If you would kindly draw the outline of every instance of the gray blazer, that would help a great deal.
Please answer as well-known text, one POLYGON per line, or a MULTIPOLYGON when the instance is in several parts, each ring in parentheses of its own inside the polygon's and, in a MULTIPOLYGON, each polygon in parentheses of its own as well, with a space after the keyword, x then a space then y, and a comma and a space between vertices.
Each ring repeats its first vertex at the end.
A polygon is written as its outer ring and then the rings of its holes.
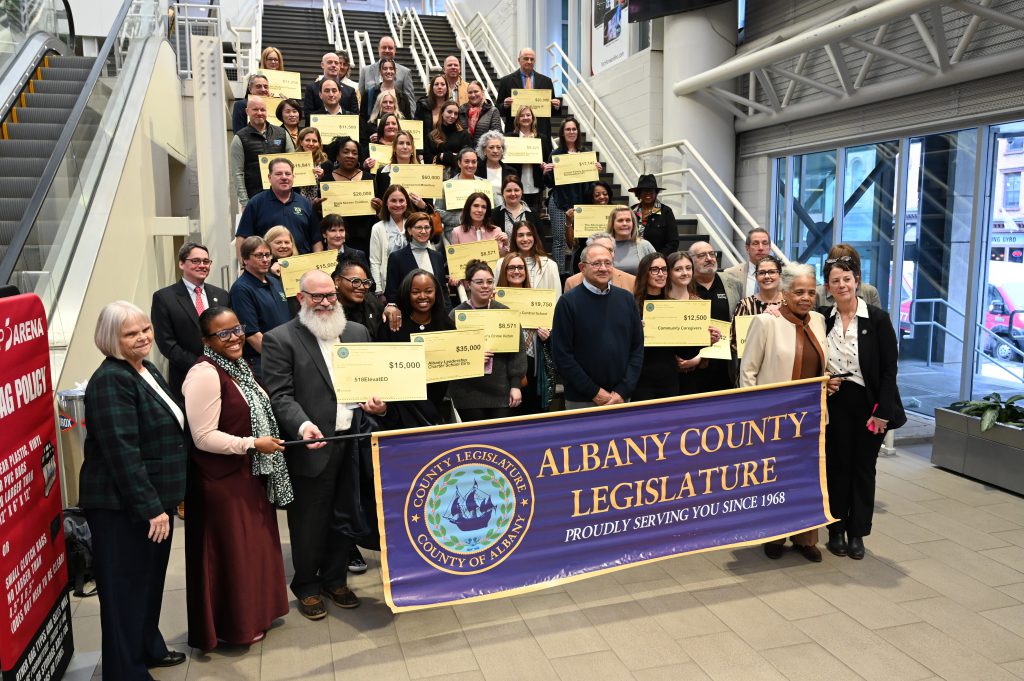
MULTIPOLYGON (((317 340, 310 331, 295 318, 265 334, 263 339, 262 378, 284 439, 299 439, 299 426, 308 421, 314 423, 326 437, 334 434, 337 414, 337 402, 333 385, 317 340)), ((311 450, 304 447, 288 447, 285 454, 290 474, 302 477, 314 477, 323 471, 329 460, 329 447, 311 450)), ((348 321, 339 340, 345 343, 360 343, 373 341, 364 325, 348 321)), ((353 431, 364 417, 361 410, 353 410, 353 431)))

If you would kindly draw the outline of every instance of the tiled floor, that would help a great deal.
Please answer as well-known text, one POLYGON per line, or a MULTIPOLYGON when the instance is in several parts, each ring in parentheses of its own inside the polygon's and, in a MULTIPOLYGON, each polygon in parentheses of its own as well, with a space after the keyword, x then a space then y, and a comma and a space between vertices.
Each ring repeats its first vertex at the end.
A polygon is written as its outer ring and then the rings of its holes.
MULTIPOLYGON (((875 531, 867 541, 868 555, 862 562, 836 558, 825 552, 824 562, 812 565, 793 552, 773 563, 757 548, 721 551, 663 561, 520 597, 392 616, 384 604, 376 556, 367 555, 371 570, 350 580, 364 605, 346 612, 332 607, 327 621, 308 622, 293 610, 257 645, 202 654, 186 647, 183 534, 176 533, 164 603, 162 631, 175 648, 191 653, 187 664, 153 674, 160 680, 395 679, 617 681, 768 679, 986 680, 1024 679, 1024 502, 1022 498, 934 468, 927 462, 928 445, 900 447, 895 457, 880 459, 875 531)), ((100 629, 96 599, 73 600, 76 656, 66 679, 99 679, 100 629)))

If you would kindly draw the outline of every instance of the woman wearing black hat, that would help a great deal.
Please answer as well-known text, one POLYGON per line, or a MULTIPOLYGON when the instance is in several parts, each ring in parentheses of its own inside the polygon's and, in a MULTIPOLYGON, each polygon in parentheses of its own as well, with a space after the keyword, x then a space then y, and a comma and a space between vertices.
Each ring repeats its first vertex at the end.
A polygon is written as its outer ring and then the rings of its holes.
POLYGON ((657 193, 665 189, 658 186, 653 174, 641 175, 636 186, 627 190, 638 197, 639 203, 630 206, 637 220, 640 235, 654 246, 657 251, 667 255, 678 250, 679 238, 675 217, 672 209, 657 200, 657 193))

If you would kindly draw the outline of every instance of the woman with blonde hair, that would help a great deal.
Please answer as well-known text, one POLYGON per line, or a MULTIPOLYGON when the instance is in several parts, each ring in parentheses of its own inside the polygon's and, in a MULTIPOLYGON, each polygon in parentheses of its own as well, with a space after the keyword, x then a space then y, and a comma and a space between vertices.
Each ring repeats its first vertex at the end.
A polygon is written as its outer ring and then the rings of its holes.
POLYGON ((284 62, 282 53, 277 47, 269 46, 262 50, 260 60, 260 70, 276 70, 281 71, 285 70, 284 62))
POLYGON ((651 243, 639 236, 638 225, 634 214, 627 206, 618 206, 609 214, 607 231, 615 240, 614 264, 616 268, 632 275, 636 275, 639 263, 645 256, 657 251, 651 243))

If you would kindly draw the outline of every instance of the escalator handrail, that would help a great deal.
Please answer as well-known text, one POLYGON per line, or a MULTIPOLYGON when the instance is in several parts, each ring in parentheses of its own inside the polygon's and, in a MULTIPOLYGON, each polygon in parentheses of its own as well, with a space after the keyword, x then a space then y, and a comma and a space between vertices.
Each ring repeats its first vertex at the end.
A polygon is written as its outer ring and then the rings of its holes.
POLYGON ((71 50, 59 39, 45 32, 36 32, 29 37, 0 77, 0 93, 7 93, 6 98, 0 105, 0 120, 5 120, 31 78, 43 57, 52 52, 61 55, 70 54, 71 50))
POLYGON ((73 49, 77 39, 74 23, 73 13, 70 4, 70 0, 62 0, 68 25, 68 43, 73 49))
POLYGON ((133 0, 123 0, 122 5, 88 75, 77 101, 71 112, 53 151, 40 177, 40 181, 29 203, 4 257, 0 261, 0 284, 9 282, 45 200, 49 193, 57 172, 70 146, 74 134, 86 110, 88 103, 115 46, 125 21, 133 4, 133 0))

